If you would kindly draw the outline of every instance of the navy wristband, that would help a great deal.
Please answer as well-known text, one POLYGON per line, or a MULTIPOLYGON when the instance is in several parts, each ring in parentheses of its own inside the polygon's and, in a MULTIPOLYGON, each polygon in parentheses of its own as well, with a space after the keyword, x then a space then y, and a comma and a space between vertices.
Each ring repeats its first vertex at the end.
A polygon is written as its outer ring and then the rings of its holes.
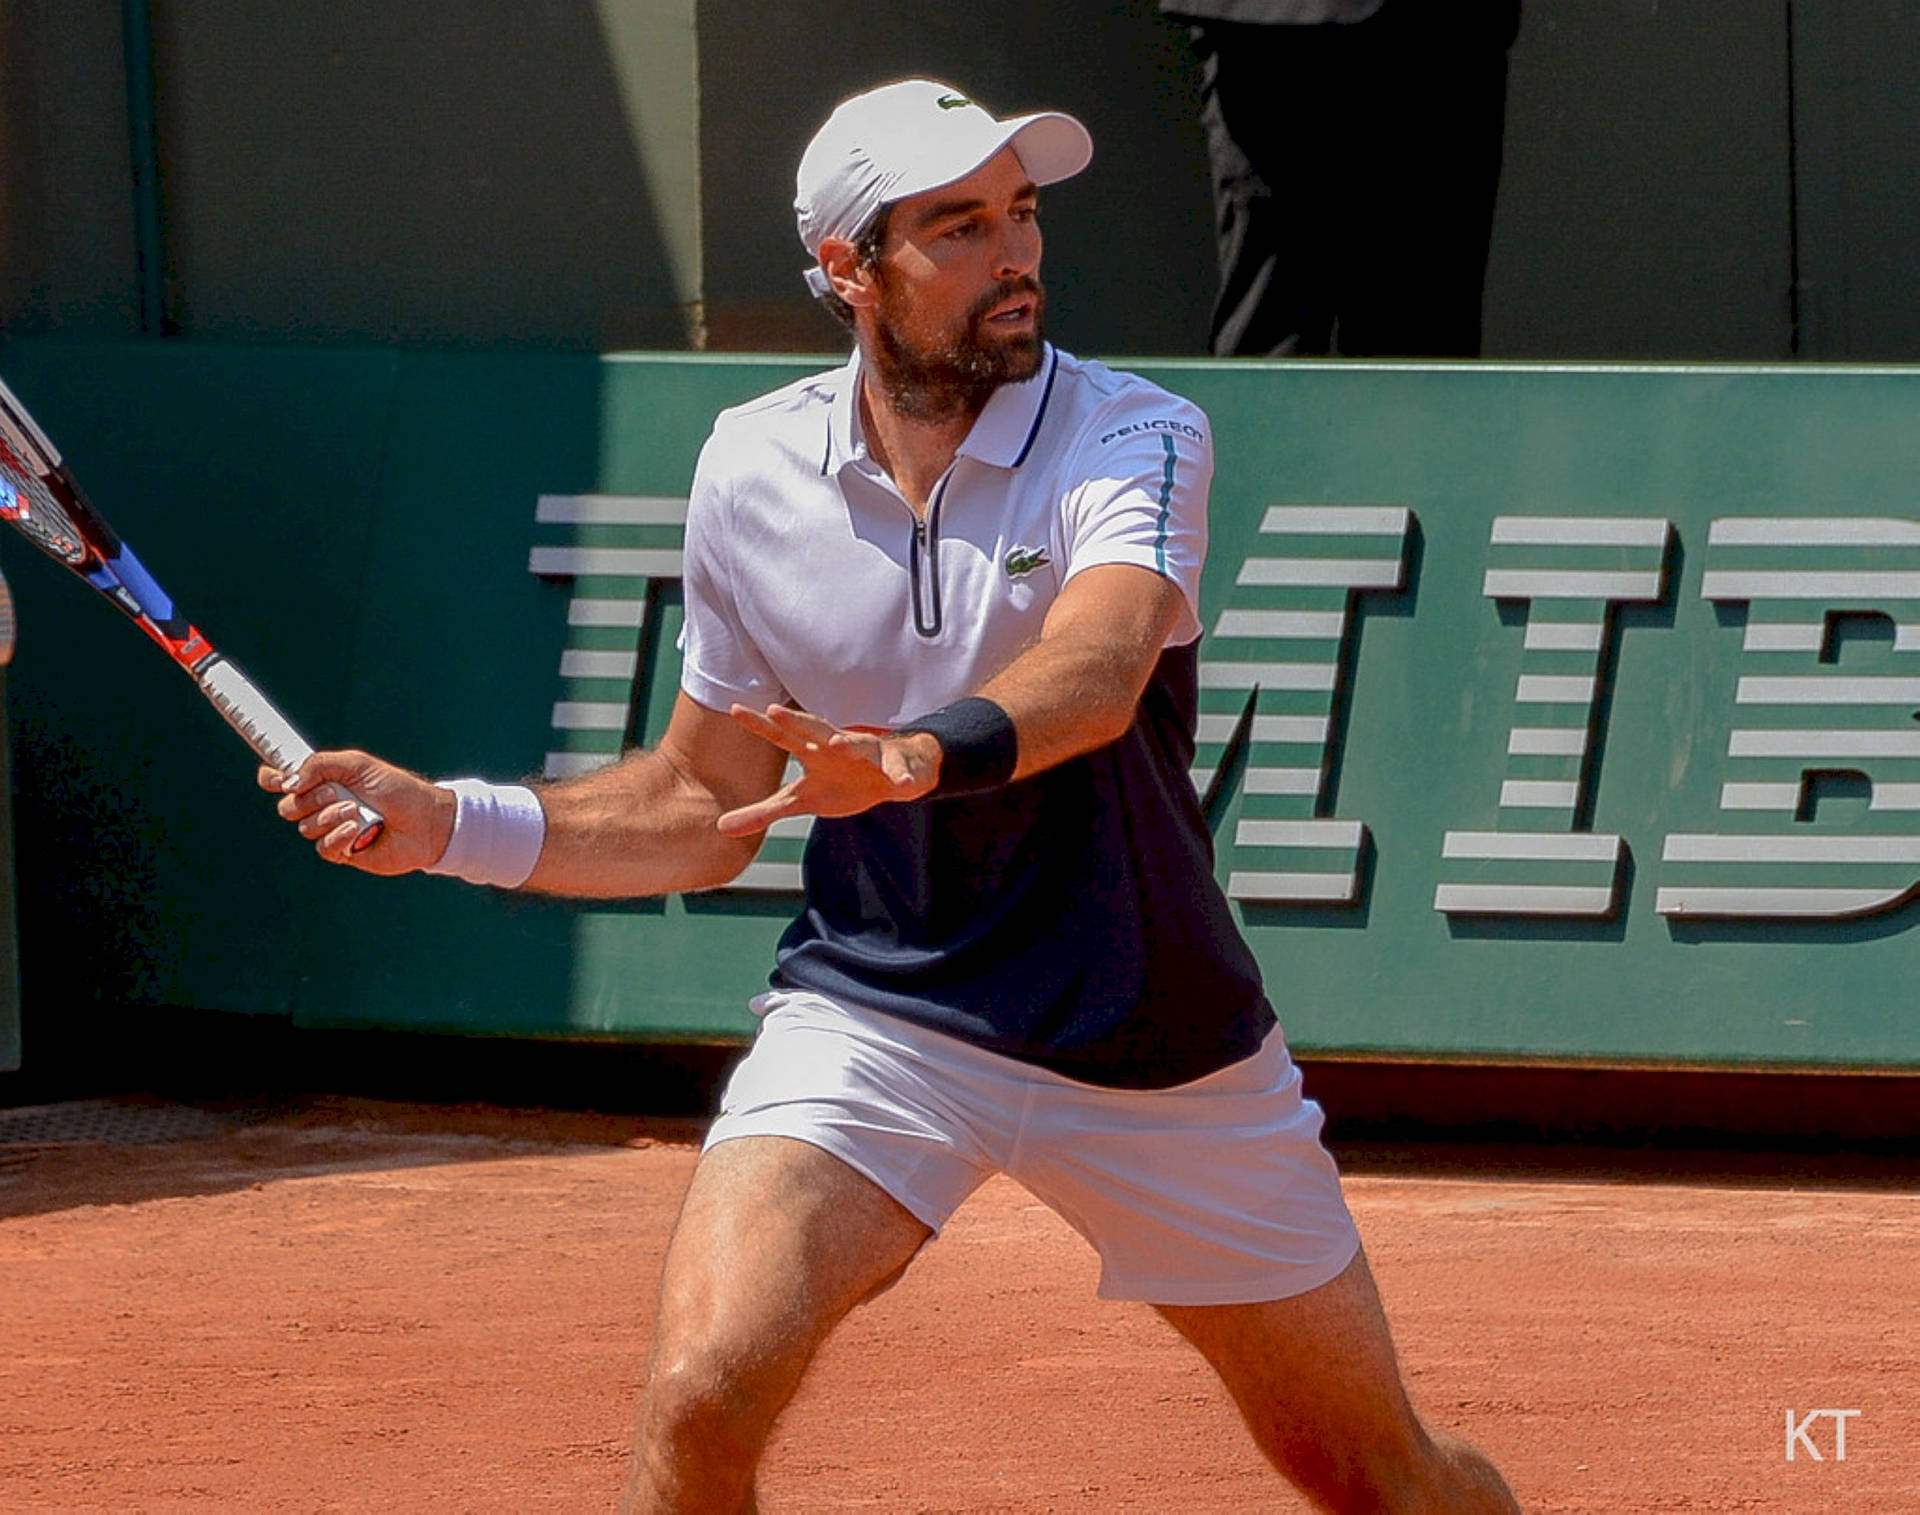
POLYGON ((943 752, 939 778, 931 797, 942 798, 979 793, 1003 786, 1012 778, 1017 762, 1017 735, 1009 715, 993 701, 982 697, 966 697, 896 729, 898 735, 924 731, 937 737, 943 752))

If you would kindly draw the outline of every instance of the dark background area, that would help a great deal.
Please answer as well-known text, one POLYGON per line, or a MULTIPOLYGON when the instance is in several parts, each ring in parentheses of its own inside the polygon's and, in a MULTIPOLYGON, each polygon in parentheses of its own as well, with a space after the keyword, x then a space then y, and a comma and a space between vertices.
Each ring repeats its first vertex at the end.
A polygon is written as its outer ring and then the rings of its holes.
MULTIPOLYGON (((736 350, 824 350, 838 331, 805 297, 789 207, 799 147, 838 99, 881 78, 916 71, 957 81, 1002 112, 1052 105, 1080 113, 1100 144, 1094 167, 1047 197, 1051 310, 1064 346, 1106 355, 1199 353, 1212 289, 1211 215, 1197 109, 1199 82, 1184 33, 1144 0, 988 0, 950 11, 863 0, 780 7, 739 0, 432 0, 412 5, 236 6, 208 0, 128 0, 150 13, 162 251, 173 322, 186 338, 594 350, 700 345, 736 350), (669 86, 698 102, 697 123, 649 118, 634 102, 669 86), (674 274, 667 245, 696 231, 699 267, 674 274)), ((1512 60, 1506 155, 1487 286, 1486 356, 1518 359, 1906 361, 1920 356, 1920 306, 1908 291, 1920 225, 1920 0, 1528 0, 1512 60)), ((0 0, 0 330, 108 336, 140 330, 121 7, 110 0, 0 0)))

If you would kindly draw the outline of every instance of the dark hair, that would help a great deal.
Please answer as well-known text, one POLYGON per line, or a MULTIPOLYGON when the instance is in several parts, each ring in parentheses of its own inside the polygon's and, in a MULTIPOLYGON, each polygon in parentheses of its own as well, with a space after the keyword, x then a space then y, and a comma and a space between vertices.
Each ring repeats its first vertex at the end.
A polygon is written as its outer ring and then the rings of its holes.
MULTIPOLYGON (((872 270, 877 267, 886 238, 892 209, 892 205, 883 205, 873 219, 854 241, 855 264, 862 269, 872 270)), ((851 330, 854 325, 854 314, 852 308, 830 289, 819 297, 825 306, 840 322, 851 330)))

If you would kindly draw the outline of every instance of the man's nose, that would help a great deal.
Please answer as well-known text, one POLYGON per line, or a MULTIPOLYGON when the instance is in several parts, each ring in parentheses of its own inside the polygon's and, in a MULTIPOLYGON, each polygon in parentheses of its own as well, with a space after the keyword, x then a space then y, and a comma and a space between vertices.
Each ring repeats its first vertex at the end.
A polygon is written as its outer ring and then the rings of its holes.
POLYGON ((1032 220, 1014 221, 1010 219, 1003 222, 997 244, 995 274, 1001 279, 1031 275, 1037 270, 1041 252, 1041 239, 1038 226, 1032 220))

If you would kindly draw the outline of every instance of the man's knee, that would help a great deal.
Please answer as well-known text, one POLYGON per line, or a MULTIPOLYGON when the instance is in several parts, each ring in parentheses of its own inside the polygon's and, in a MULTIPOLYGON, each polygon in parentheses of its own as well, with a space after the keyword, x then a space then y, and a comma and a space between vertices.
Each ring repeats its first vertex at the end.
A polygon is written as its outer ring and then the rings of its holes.
POLYGON ((787 1380, 798 1375, 779 1371, 775 1365, 713 1343, 683 1343, 657 1354, 647 1379, 642 1435, 663 1448, 691 1446, 710 1451, 727 1447, 749 1455, 756 1451, 791 1390, 787 1380))

